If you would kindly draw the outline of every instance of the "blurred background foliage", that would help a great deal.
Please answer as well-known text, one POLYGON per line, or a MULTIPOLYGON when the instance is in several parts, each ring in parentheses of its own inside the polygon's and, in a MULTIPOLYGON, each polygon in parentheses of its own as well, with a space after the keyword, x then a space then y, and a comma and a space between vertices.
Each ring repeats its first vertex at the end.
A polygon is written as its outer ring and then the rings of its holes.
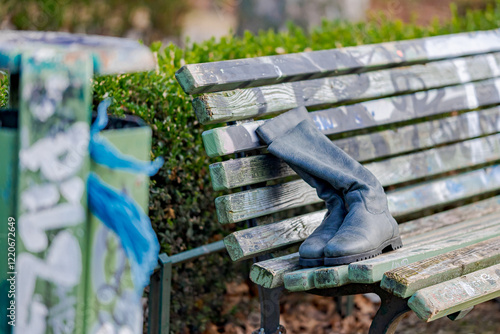
POLYGON ((179 36, 182 16, 188 8, 188 2, 176 0, 143 0, 139 1, 131 0, 2 0, 0 4, 1 25, 3 29, 63 31, 92 34, 119 36, 126 36, 134 38, 146 38, 148 42, 161 39, 165 36, 179 36))
MULTIPOLYGON (((182 47, 174 44, 149 43, 158 60, 158 69, 152 72, 112 76, 101 76, 94 79, 94 106, 107 96, 115 98, 109 112, 117 115, 134 114, 143 118, 153 129, 152 157, 165 156, 165 166, 151 179, 150 204, 150 217, 164 251, 171 255, 221 239, 235 226, 219 226, 215 213, 214 200, 218 195, 211 188, 208 166, 217 160, 208 158, 204 151, 201 134, 205 129, 199 125, 192 110, 190 98, 181 90, 173 75, 183 64, 326 49, 478 30, 494 29, 500 27, 500 1, 463 1, 453 5, 443 20, 434 19, 425 24, 418 23, 416 17, 407 22, 392 18, 387 12, 370 16, 366 21, 354 23, 338 20, 327 20, 307 31, 290 22, 284 30, 262 30, 255 34, 246 31, 239 37, 227 35, 219 39, 213 38, 197 43, 187 41, 182 47)), ((109 0, 105 1, 91 0, 13 0, 0 4, 0 11, 10 16, 2 20, 4 27, 38 30, 59 30, 116 35, 131 35, 130 30, 137 29, 132 20, 140 8, 146 8, 152 20, 146 25, 151 32, 151 40, 159 39, 168 34, 179 34, 175 16, 182 16, 186 9, 182 0, 150 0, 141 2, 109 0), (47 19, 31 20, 47 14, 47 19)), ((228 281, 247 278, 249 262, 235 264, 222 253, 174 267, 171 312, 171 331, 177 333, 199 333, 204 331, 207 323, 223 324, 238 313, 247 316, 250 311, 238 306, 223 311, 223 296, 228 281)), ((2 79, 1 99, 5 102, 6 80, 2 79)))

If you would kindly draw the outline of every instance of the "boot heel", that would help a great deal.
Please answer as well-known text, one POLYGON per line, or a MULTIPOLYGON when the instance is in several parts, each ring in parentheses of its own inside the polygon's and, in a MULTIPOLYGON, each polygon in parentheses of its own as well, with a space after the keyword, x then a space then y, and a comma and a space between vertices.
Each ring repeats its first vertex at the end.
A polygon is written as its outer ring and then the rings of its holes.
POLYGON ((398 236, 390 241, 390 245, 389 245, 382 250, 382 253, 387 253, 385 252, 393 251, 399 249, 403 247, 403 244, 401 238, 398 236))

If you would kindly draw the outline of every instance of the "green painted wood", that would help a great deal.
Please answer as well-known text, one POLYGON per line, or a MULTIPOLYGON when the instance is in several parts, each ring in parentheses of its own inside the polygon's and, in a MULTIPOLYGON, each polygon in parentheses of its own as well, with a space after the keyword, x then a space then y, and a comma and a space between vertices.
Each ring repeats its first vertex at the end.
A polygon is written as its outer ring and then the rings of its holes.
MULTIPOLYGON (((420 178, 496 160, 498 159, 498 140, 493 139, 498 135, 494 135, 489 139, 477 139, 423 152, 419 152, 403 157, 398 157, 365 165, 385 186, 420 178), (482 146, 482 142, 489 145, 482 146)), ((222 196, 217 198, 215 202, 219 222, 223 224, 237 222, 289 209, 320 202, 314 189, 301 180, 297 180, 285 183, 222 196)), ((500 185, 500 181, 495 178, 498 168, 475 171, 456 176, 446 181, 433 181, 398 191, 398 196, 389 194, 388 198, 390 211, 397 216, 413 212, 436 203, 446 204, 441 200, 449 197, 451 201, 465 194, 471 196, 487 191, 493 191, 500 185), (481 179, 483 175, 489 183, 485 184, 481 179), (427 194, 421 193, 427 190, 427 194)))
MULTIPOLYGON (((450 112, 471 110, 500 103, 500 96, 498 88, 500 84, 500 79, 490 79, 481 81, 409 94, 372 100, 354 104, 311 112, 310 116, 318 128, 326 135, 331 135, 355 130, 370 129, 383 125, 387 125, 404 121, 416 121, 423 118, 445 114, 450 112)), ((263 120, 218 128, 206 131, 202 134, 206 151, 209 156, 216 156, 252 150, 264 146, 255 133, 255 129, 263 123, 263 120)))
POLYGON ((306 268, 290 272, 284 274, 283 280, 283 284, 286 289, 293 292, 310 290, 315 288, 314 278, 315 272, 320 270, 324 267, 317 268, 306 268))
POLYGON ((202 95, 193 100, 193 106, 199 121, 203 124, 211 124, 265 116, 274 114, 301 106, 310 107, 372 99, 399 94, 425 90, 492 78, 499 75, 500 53, 452 59, 416 65, 357 74, 353 74, 252 88, 235 90, 202 95))
POLYGON ((284 247, 298 242, 304 240, 319 226, 327 210, 320 211, 283 220, 275 223, 248 228, 244 230, 237 231, 227 236, 224 240, 228 253, 233 261, 238 261, 251 258, 278 248, 284 247))
POLYGON ((217 191, 230 189, 258 183, 283 177, 295 175, 295 172, 282 160, 270 154, 265 155, 259 155, 229 160, 212 164, 209 167, 213 189, 217 191))
POLYGON ((455 313, 486 301, 496 298, 500 296, 500 263, 488 268, 476 271, 461 277, 437 284, 420 290, 409 299, 408 305, 416 314, 421 319, 427 321, 432 321, 450 314, 455 313))
POLYGON ((342 286, 350 283, 348 275, 348 265, 340 265, 342 266, 320 268, 314 272, 314 284, 315 288, 321 289, 342 286))
POLYGON ((496 196, 490 198, 448 210, 439 212, 432 215, 416 219, 399 225, 400 234, 408 238, 416 237, 439 228, 448 227, 452 227, 465 221, 472 220, 496 212, 500 209, 500 196, 496 196))
POLYGON ((283 281, 285 273, 301 269, 299 262, 299 253, 294 253, 273 259, 258 262, 252 265, 250 273, 250 278, 253 282, 266 288, 273 288, 283 286, 284 282, 283 281))
MULTIPOLYGON (((488 220, 485 216, 494 212, 498 213, 500 201, 500 197, 496 197, 442 212, 405 223, 399 225, 401 235, 405 249, 419 245, 433 242, 455 236, 473 232, 496 224, 496 221, 488 220), (415 231, 420 232, 415 235, 415 231)), ((348 275, 348 265, 342 266, 319 268, 311 268, 310 271, 305 271, 298 274, 291 272, 285 274, 284 279, 285 287, 291 291, 305 291, 314 288, 332 288, 350 283, 348 275), (314 284, 309 283, 312 275, 314 284)))
MULTIPOLYGON (((427 251, 442 253, 448 248, 441 247, 459 247, 455 244, 451 245, 445 243, 453 239, 469 236, 474 233, 482 233, 485 228, 492 227, 498 227, 500 215, 496 214, 494 218, 488 217, 480 217, 469 221, 465 221, 450 228, 442 228, 441 231, 422 233, 419 238, 409 238, 402 233, 404 247, 398 252, 392 252, 380 255, 376 259, 379 261, 370 268, 371 272, 381 272, 405 265, 410 262, 412 256, 421 256, 424 258, 429 255, 424 252, 427 251)), ((321 268, 314 272, 314 288, 331 288, 341 286, 350 283, 366 283, 372 280, 377 283, 383 276, 366 278, 365 268, 359 269, 366 260, 355 264, 333 267, 321 268), (361 275, 358 271, 362 270, 361 275)), ((288 286, 296 291, 298 291, 303 288, 298 282, 294 282, 294 286, 288 286)), ((294 276, 293 272, 285 275, 285 283, 287 275, 294 276)), ((412 222, 405 224, 414 224, 412 222)))
MULTIPOLYGON (((500 108, 496 107, 479 111, 474 111, 447 118, 430 121, 379 132, 342 139, 334 140, 333 143, 342 149, 352 157, 361 162, 369 160, 378 159, 409 152, 476 137, 495 133, 500 131, 500 124, 497 120, 500 116, 500 108)), ((296 174, 285 162, 269 154, 265 154, 236 159, 210 164, 210 171, 213 188, 217 190, 229 189, 294 175, 296 174)))
POLYGON ((88 146, 90 137, 91 84, 93 60, 88 54, 70 54, 63 52, 38 50, 23 54, 21 61, 21 84, 19 110, 19 159, 17 221, 16 232, 17 242, 16 269, 18 282, 23 282, 22 288, 16 290, 16 332, 21 333, 40 333, 40 324, 46 323, 47 327, 43 332, 58 332, 62 323, 66 331, 73 333, 86 333, 84 316, 85 304, 88 222, 85 185, 89 170, 88 146), (44 321, 49 313, 52 321, 44 321))
POLYGON ((85 53, 92 57, 94 72, 102 74, 111 74, 155 70, 156 62, 150 49, 135 40, 105 36, 73 34, 61 32, 21 31, 5 30, 0 36, 0 68, 5 68, 11 73, 18 73, 20 68, 21 54, 38 50, 42 48, 64 51, 68 62, 79 54, 85 53))
POLYGON ((438 255, 477 243, 500 235, 500 216, 499 214, 486 218, 486 222, 481 220, 482 225, 488 222, 498 224, 488 228, 481 227, 480 230, 468 233, 461 236, 450 238, 446 237, 442 240, 416 247, 403 248, 399 251, 392 252, 383 257, 380 257, 349 264, 349 278, 351 282, 364 283, 373 283, 381 280, 385 272, 398 267, 413 263, 417 261, 438 255))
POLYGON ((199 64, 189 64, 182 67, 176 74, 176 78, 186 93, 191 94, 220 91, 246 87, 253 87, 290 81, 298 81, 302 80, 356 72, 364 72, 375 68, 395 66, 402 63, 409 64, 496 51, 500 51, 500 39, 496 30, 431 37, 409 40, 318 51, 215 62, 199 64))
POLYGON ((417 290, 473 272, 496 264, 500 262, 500 238, 494 238, 474 245, 426 259, 386 272, 381 282, 381 287, 397 296, 405 298, 409 297, 414 294, 417 290))
POLYGON ((170 333, 169 329, 170 323, 170 307, 171 295, 172 273, 172 263, 167 254, 161 253, 159 256, 159 270, 151 276, 150 291, 148 307, 149 307, 148 322, 148 334, 165 333, 170 333))
POLYGON ((500 159, 500 134, 496 134, 487 137, 479 138, 411 154, 392 158, 384 161, 367 164, 365 165, 378 179, 384 186, 413 180, 438 174, 470 167, 480 164, 490 163, 500 159))
MULTIPOLYGON (((88 268, 86 273, 88 282, 86 290, 85 319, 88 328, 100 328, 102 324, 101 318, 103 314, 115 314, 120 312, 123 300, 128 298, 127 311, 127 318, 118 320, 113 318, 107 320, 107 326, 117 332, 133 327, 137 321, 142 321, 143 315, 143 307, 139 299, 135 300, 128 296, 134 295, 137 288, 134 284, 131 261, 122 247, 120 237, 97 217, 90 212, 87 232, 89 261, 92 265, 88 268), (105 299, 101 297, 102 291, 107 291, 105 299)), ((140 161, 148 161, 150 157, 152 132, 149 126, 138 123, 138 119, 121 119, 118 123, 116 118, 110 118, 107 129, 101 131, 101 135, 107 139, 117 150, 140 161)), ((91 160, 91 171, 97 174, 105 184, 119 191, 126 193, 147 215, 149 200, 149 176, 116 169, 110 169, 91 160)))
MULTIPOLYGON (((227 250, 233 261, 238 261, 247 259, 305 240, 321 222, 326 211, 323 210, 284 220, 234 232, 225 238, 224 242, 227 250)), ((500 205, 500 197, 493 198, 425 217, 406 223, 399 225, 401 235, 408 240, 418 241, 426 233, 433 231, 435 237, 438 233, 444 235, 458 228, 465 228, 469 222, 461 223, 464 220, 468 220, 489 214, 499 209, 500 205)))
POLYGON ((428 182, 415 186, 404 188, 396 192, 388 194, 389 207, 395 216, 404 215, 419 211, 425 208, 431 208, 446 205, 458 200, 465 199, 474 196, 500 190, 500 165, 495 166, 477 170, 459 175, 428 182))
MULTIPOLYGON (((373 259, 353 263, 347 266, 342 266, 323 268, 320 275, 332 275, 327 280, 320 283, 323 287, 328 284, 338 286, 349 283, 373 283, 381 280, 384 272, 420 260, 473 244, 493 237, 500 236, 500 213, 493 216, 477 218, 469 229, 452 231, 445 235, 441 235, 434 239, 431 233, 421 240, 412 242, 407 246, 395 251, 383 254, 373 259), (340 267, 347 267, 348 276, 345 276, 346 268, 340 267)), ((288 255, 256 263, 251 268, 250 277, 253 282, 267 288, 274 288, 284 285, 286 274, 302 269, 298 263, 299 253, 293 253, 288 255)), ((291 275, 291 279, 295 283, 287 285, 297 290, 311 284, 311 271, 306 271, 298 274, 301 278, 294 274, 291 275), (304 283, 304 277, 308 279, 304 283)), ((317 281, 323 280, 318 276, 317 281)))
POLYGON ((9 241, 15 241, 15 233, 9 235, 9 222, 16 218, 16 186, 18 157, 17 159, 18 147, 17 129, 11 124, 7 124, 9 116, 15 116, 16 120, 18 115, 10 112, 0 111, 0 152, 2 152, 2 159, 0 159, 0 221, 4 222, 0 227, 0 245, 4 245, 0 249, 0 291, 3 293, 0 296, 0 317, 5 320, 0 324, 0 332, 9 334, 12 327, 8 323, 12 320, 8 317, 11 297, 10 299, 8 293, 10 286, 10 281, 8 281, 9 263, 12 264, 15 259, 8 256, 9 241))

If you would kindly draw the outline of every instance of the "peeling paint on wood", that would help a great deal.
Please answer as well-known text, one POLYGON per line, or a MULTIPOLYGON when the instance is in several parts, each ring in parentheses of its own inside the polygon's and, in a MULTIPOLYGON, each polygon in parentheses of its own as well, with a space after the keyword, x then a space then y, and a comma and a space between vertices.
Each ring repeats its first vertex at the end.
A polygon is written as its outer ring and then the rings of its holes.
POLYGON ((201 124, 211 124, 267 116, 302 106, 311 107, 374 99, 382 97, 425 90, 492 78, 496 76, 498 71, 491 69, 500 67, 500 53, 491 54, 447 60, 357 74, 352 74, 266 86, 255 88, 248 88, 202 95, 193 100, 193 107, 201 124))
MULTIPOLYGON (((500 164, 495 166, 476 170, 458 175, 422 183, 388 192, 388 202, 391 213, 395 216, 405 215, 422 209, 450 203, 457 200, 500 189, 500 164)), ((215 202, 219 222, 223 224, 232 223, 307 205, 321 202, 314 189, 302 180, 298 180, 272 186, 244 191, 237 193, 218 197, 215 202)), ((442 167, 446 167, 446 162, 454 163, 452 159, 443 159, 442 167)), ((385 179, 383 185, 390 181, 398 183, 397 177, 393 179, 385 179)), ((427 175, 435 175, 438 170, 431 171, 427 175)), ((375 177, 383 177, 379 174, 375 170, 375 177)), ((407 181, 411 175, 403 179, 407 181)), ((393 168, 399 168, 397 164, 393 168)), ((368 166, 370 170, 374 167, 368 166)))
MULTIPOLYGON (((421 246, 427 244, 431 244, 437 241, 447 239, 453 236, 457 236, 479 231, 486 227, 498 225, 497 221, 492 220, 490 216, 484 217, 489 213, 499 212, 500 196, 450 210, 399 225, 405 247, 401 251, 417 246, 421 246)), ((273 269, 272 271, 267 270, 267 266, 261 263, 260 266, 253 268, 255 277, 269 277, 275 275, 283 275, 283 279, 286 283, 287 275, 291 276, 288 280, 287 287, 296 291, 304 291, 312 288, 310 281, 310 271, 304 271, 296 275, 294 267, 288 271, 290 265, 286 262, 280 262, 280 264, 286 266, 285 270, 277 270, 276 260, 269 260, 273 269), (261 270, 267 272, 258 275, 261 270)), ((319 288, 330 288, 344 285, 350 282, 348 275, 348 265, 323 268, 311 268, 318 270, 314 272, 314 287, 319 288)), ((400 265, 406 263, 404 260, 400 263, 394 263, 392 258, 388 260, 391 265, 400 265)), ((380 255, 381 258, 388 257, 390 253, 380 255)), ((257 238, 252 241, 257 245, 259 241, 257 238)), ((256 279, 255 283, 259 284, 260 280, 256 279)), ((293 256, 290 261, 296 261, 293 256)), ((381 266, 386 265, 382 260, 381 266)), ((277 282, 282 281, 278 277, 277 282)))
POLYGON ((322 210, 317 212, 283 220, 278 222, 237 231, 227 236, 224 240, 227 250, 233 261, 238 261, 251 258, 275 249, 294 244, 303 240, 313 232, 320 224, 327 210, 322 210))
MULTIPOLYGON (((334 140, 333 143, 342 149, 353 158, 361 162, 368 160, 379 159, 449 143, 495 133, 500 131, 500 108, 492 108, 462 114, 458 116, 405 126, 394 130, 390 130, 342 139, 334 140)), ((214 190, 229 189, 294 175, 296 174, 285 162, 269 154, 265 154, 220 162, 210 165, 210 171, 214 190)), ((467 159, 474 161, 474 155, 479 156, 491 150, 490 146, 482 147, 479 140, 474 142, 458 143, 448 149, 444 148, 436 149, 441 159, 448 160, 453 155, 460 159, 467 159)), ((455 162, 449 162, 449 166, 455 162)))
POLYGON ((421 319, 427 321, 432 321, 450 314, 461 311, 483 302, 496 298, 500 296, 500 264, 498 264, 448 281, 446 281, 420 290, 410 298, 408 305, 416 314, 421 319))
POLYGON ((449 58, 500 51, 500 39, 498 30, 485 31, 439 36, 370 45, 365 45, 336 49, 234 60, 197 64, 184 65, 176 74, 176 78, 185 92, 189 94, 194 94, 227 90, 245 87, 254 87, 263 85, 317 78, 343 74, 365 72, 374 68, 389 67, 404 63, 405 65, 449 58))
POLYGON ((430 258, 419 261, 412 264, 389 271, 385 273, 381 283, 381 287, 397 296, 405 298, 409 297, 418 290, 445 281, 494 265, 500 262, 500 238, 495 238, 471 246, 430 258))
POLYGON ((426 241, 432 243, 416 246, 403 248, 372 259, 357 262, 349 264, 349 278, 351 282, 364 283, 373 283, 381 280, 385 272, 395 268, 405 266, 420 260, 438 255, 477 243, 500 235, 500 215, 498 214, 486 218, 486 222, 494 225, 485 229, 481 226, 479 230, 458 236, 444 236, 444 239, 436 241, 430 238, 426 241))
MULTIPOLYGON (((310 115, 317 127, 326 135, 338 134, 355 130, 370 129, 378 126, 392 124, 405 121, 415 122, 419 119, 454 112, 471 110, 500 103, 500 94, 497 89, 500 85, 500 78, 459 85, 385 98, 311 112, 310 115)), ((254 132, 264 121, 247 122, 242 125, 236 125, 217 128, 203 132, 203 138, 208 156, 217 156, 256 149, 264 146, 254 132)))

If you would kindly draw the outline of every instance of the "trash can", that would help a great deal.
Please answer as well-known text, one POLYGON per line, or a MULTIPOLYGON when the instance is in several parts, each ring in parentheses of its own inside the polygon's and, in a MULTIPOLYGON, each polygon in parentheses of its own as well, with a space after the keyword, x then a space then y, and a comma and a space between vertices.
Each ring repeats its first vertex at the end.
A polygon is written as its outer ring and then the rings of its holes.
MULTIPOLYGON (((0 35, 0 67, 7 70, 11 78, 10 109, 0 111, 0 150, 2 157, 0 164, 0 245, 4 245, 0 251, 1 285, 0 316, 8 321, 1 324, 0 330, 4 333, 84 333, 113 332, 142 333, 142 306, 139 299, 130 297, 134 287, 129 262, 115 233, 108 229, 88 211, 86 182, 90 171, 95 172, 105 183, 129 195, 147 212, 149 180, 148 176, 110 169, 91 162, 88 151, 90 136, 91 110, 91 79, 94 74, 111 74, 154 69, 154 61, 150 50, 134 41, 108 37, 36 32, 6 32, 0 35)), ((137 118, 129 117, 124 119, 113 119, 101 134, 125 154, 141 160, 148 160, 151 147, 151 130, 137 118)))

